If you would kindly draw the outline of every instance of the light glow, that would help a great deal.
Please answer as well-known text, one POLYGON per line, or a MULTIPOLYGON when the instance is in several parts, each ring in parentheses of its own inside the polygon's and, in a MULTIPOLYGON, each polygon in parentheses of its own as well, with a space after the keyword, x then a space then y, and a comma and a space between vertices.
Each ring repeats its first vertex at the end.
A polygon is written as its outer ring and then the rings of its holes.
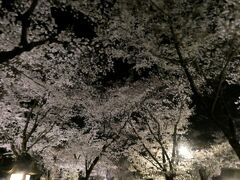
POLYGON ((23 180, 24 174, 22 173, 14 173, 16 174, 11 174, 10 180, 23 180))
POLYGON ((178 149, 179 155, 184 158, 186 159, 190 159, 193 158, 191 150, 185 145, 180 145, 178 149))
POLYGON ((11 174, 10 180, 30 180, 30 175, 25 175, 25 179, 24 177, 24 173, 13 173, 15 174, 11 174))
POLYGON ((26 175, 25 180, 30 180, 30 175, 26 175))

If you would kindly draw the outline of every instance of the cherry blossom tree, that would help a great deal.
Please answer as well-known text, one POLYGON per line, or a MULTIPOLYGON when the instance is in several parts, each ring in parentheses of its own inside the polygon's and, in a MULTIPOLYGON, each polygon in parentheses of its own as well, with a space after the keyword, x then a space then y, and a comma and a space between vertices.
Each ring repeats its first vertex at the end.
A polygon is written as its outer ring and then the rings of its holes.
MULTIPOLYGON (((69 135, 67 139, 68 143, 63 147, 54 147, 50 149, 51 152, 54 157, 54 162, 48 157, 44 158, 48 165, 51 170, 51 178, 56 178, 58 173, 61 171, 67 176, 67 172, 79 179, 88 179, 92 176, 105 176, 106 171, 117 169, 117 165, 114 165, 113 159, 117 159, 120 149, 124 149, 123 144, 127 140, 121 137, 121 132, 125 128, 126 124, 126 120, 121 119, 117 122, 111 122, 112 118, 118 119, 123 117, 123 115, 113 116, 108 116, 104 115, 101 120, 97 119, 94 119, 95 123, 87 122, 92 124, 82 128, 77 127, 72 127, 71 132, 73 135, 71 138, 69 135), (113 152, 113 149, 117 150, 118 152, 113 152)), ((49 153, 45 155, 49 156, 49 153)))
MULTIPOLYGON (((211 33, 212 38, 218 38, 220 39, 213 44, 211 40, 208 47, 215 46, 215 50, 209 49, 202 50, 207 54, 207 52, 215 53, 213 56, 208 58, 210 61, 214 61, 215 57, 221 60, 219 63, 223 65, 219 66, 216 63, 216 67, 214 74, 211 74, 211 77, 204 76, 203 74, 200 74, 199 70, 192 71, 191 66, 187 59, 190 58, 186 56, 184 51, 188 51, 181 47, 182 40, 180 40, 178 33, 176 29, 175 23, 169 15, 167 17, 173 43, 179 60, 179 64, 182 68, 185 73, 189 83, 191 89, 194 96, 197 100, 197 110, 201 115, 205 114, 204 116, 210 121, 212 121, 222 132, 225 136, 232 147, 239 156, 238 147, 239 145, 237 133, 237 126, 233 124, 235 124, 235 120, 228 113, 230 112, 224 108, 226 101, 224 95, 224 88, 228 88, 223 84, 227 79, 227 75, 231 73, 230 68, 232 63, 237 60, 238 52, 238 42, 235 38, 239 35, 237 29, 238 23, 236 22, 226 25, 225 22, 223 24, 222 20, 221 13, 226 13, 230 11, 228 8, 228 4, 219 4, 219 8, 223 6, 224 12, 220 11, 219 17, 214 17, 217 24, 218 31, 211 33), (221 114, 222 117, 220 122, 218 114, 220 110, 227 112, 225 115, 221 114), (204 82, 199 84, 197 78, 195 74, 204 82), (222 38, 225 34, 225 38, 222 38), (210 80, 211 84, 208 84, 210 80)), ((234 2, 230 2, 234 4, 232 16, 233 17, 239 16, 236 14, 238 6, 234 2)), ((174 7, 167 5, 169 13, 175 12, 174 7)), ((229 106, 233 106, 233 104, 229 104, 229 106)), ((205 70, 204 68, 201 69, 205 70)))
MULTIPOLYGON (((197 109, 195 112, 198 116, 198 120, 208 125, 213 128, 220 130, 228 140, 234 150, 238 153, 239 146, 238 139, 238 126, 236 121, 232 116, 230 109, 234 109, 234 103, 229 102, 227 93, 231 84, 239 85, 237 78, 239 73, 235 70, 239 68, 238 59, 239 54, 238 49, 238 38, 239 34, 238 29, 239 24, 237 20, 239 4, 237 1, 220 2, 214 3, 210 1, 202 2, 180 1, 171 1, 171 3, 164 1, 147 1, 143 3, 135 1, 129 4, 130 12, 134 12, 134 18, 139 20, 138 27, 142 27, 142 31, 145 36, 137 38, 144 41, 143 45, 148 45, 146 50, 151 56, 147 57, 154 57, 155 61, 147 60, 151 64, 156 64, 159 76, 163 77, 165 71, 172 77, 180 76, 184 73, 192 94, 191 97, 193 106, 197 109), (145 17, 141 19, 141 11, 145 12, 145 17), (164 63, 171 64, 171 66, 164 66, 164 63), (136 9, 137 6, 141 6, 137 12, 136 9)), ((197 122, 193 118, 192 123, 197 122)))
MULTIPOLYGON (((132 137, 124 144, 128 147, 138 142, 135 135, 148 132, 149 137, 154 137, 150 130, 156 130, 158 124, 154 119, 162 125, 170 118, 172 123, 166 131, 174 136, 175 124, 180 132, 186 121, 185 116, 177 123, 179 112, 179 99, 176 103, 174 98, 166 99, 161 93, 175 97, 177 88, 181 92, 179 96, 184 97, 184 109, 181 114, 189 114, 188 106, 193 109, 190 124, 200 129, 199 123, 207 125, 206 129, 212 128, 222 132, 239 157, 239 137, 238 126, 239 112, 237 108, 238 101, 239 73, 238 50, 239 2, 235 0, 213 2, 209 0, 203 1, 159 1, 149 0, 145 1, 135 0, 131 1, 121 0, 67 1, 61 0, 2 1, 0 6, 1 10, 0 42, 0 73, 1 127, 6 134, 10 133, 9 138, 3 138, 3 145, 17 134, 20 140, 27 142, 21 149, 25 151, 29 149, 34 151, 43 146, 48 134, 61 136, 51 150, 51 155, 43 154, 46 164, 53 165, 56 152, 66 150, 74 145, 80 145, 72 139, 79 139, 83 142, 88 141, 88 137, 95 137, 85 144, 88 153, 93 147, 97 150, 88 161, 88 173, 94 158, 125 149, 116 142, 122 142, 121 138, 132 137), (120 112, 128 110, 130 114, 137 107, 135 114, 140 116, 130 121, 132 123, 131 134, 134 126, 136 132, 134 137, 128 133, 129 127, 125 128, 119 141, 111 143, 111 139, 96 135, 106 130, 120 129, 123 125, 122 117, 119 124, 114 121, 120 112), (18 105, 27 97, 29 101, 47 96, 47 104, 40 108, 27 108, 18 105), (148 95, 153 92, 160 96, 156 104, 165 108, 155 110, 148 95), (146 99, 146 107, 136 106, 146 99), (158 114, 171 114, 170 117, 163 117, 158 114), (46 114, 44 123, 38 121, 46 114), (173 109, 168 109, 166 104, 170 104, 173 109), (36 141, 39 133, 42 140, 36 141), (143 125, 135 122, 144 121, 143 125), (27 118, 26 114, 34 114, 27 118), (33 118, 40 112, 37 119, 33 118), (110 119, 108 124, 104 119, 110 119), (138 131, 144 127, 144 132, 138 131), (177 81, 181 83, 176 87, 177 81), (36 129, 34 123, 39 125, 36 129), (10 122, 15 123, 11 127, 10 122), (61 135, 66 131, 65 136, 61 135), (104 122, 105 126, 100 125, 104 122)), ((163 149, 168 149, 173 141, 169 134, 162 132, 167 138, 163 149)), ((83 167, 85 163, 82 156, 79 164, 83 167)), ((150 148, 156 144, 147 141, 150 148)), ((169 155, 165 153, 166 163, 169 155)), ((78 154, 77 149, 71 156, 78 154)), ((165 168, 163 172, 172 172, 165 168)))
MULTIPOLYGON (((167 88, 161 92, 161 93, 154 98, 147 98, 131 115, 131 120, 128 121, 132 130, 139 142, 136 147, 133 148, 133 152, 135 151, 139 153, 139 156, 143 158, 142 162, 146 162, 145 167, 146 169, 149 168, 145 173, 143 169, 143 173, 155 174, 159 176, 160 174, 164 175, 166 179, 174 179, 174 177, 178 175, 181 162, 181 155, 179 151, 180 145, 184 143, 182 139, 184 132, 187 126, 187 119, 190 113, 186 113, 187 111, 186 107, 180 93, 176 93, 178 89, 176 89, 175 93, 171 94, 167 92, 167 88), (164 99, 160 103, 158 98, 164 99)), ((134 155, 132 161, 136 163, 134 155)), ((140 165, 135 164, 135 168, 140 165)))

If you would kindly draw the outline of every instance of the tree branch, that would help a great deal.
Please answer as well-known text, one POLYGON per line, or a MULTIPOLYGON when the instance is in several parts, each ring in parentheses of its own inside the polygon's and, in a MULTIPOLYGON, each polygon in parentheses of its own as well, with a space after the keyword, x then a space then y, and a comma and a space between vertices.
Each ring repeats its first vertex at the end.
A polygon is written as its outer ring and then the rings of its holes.
POLYGON ((153 159, 162 171, 164 168, 161 163, 160 164, 157 158, 156 158, 145 144, 142 140, 141 136, 140 136, 135 128, 132 123, 130 119, 129 121, 128 121, 132 128, 134 132, 137 136, 144 148, 152 159, 153 159))
POLYGON ((172 163, 175 163, 176 153, 176 149, 178 144, 177 143, 177 137, 178 125, 181 119, 182 115, 183 108, 184 104, 182 99, 181 102, 180 110, 179 114, 178 119, 174 125, 173 138, 173 142, 172 157, 172 163))
MULTIPOLYGON (((31 108, 31 109, 27 117, 23 131, 23 138, 26 138, 27 136, 27 131, 29 123, 31 119, 32 114, 33 116, 32 112, 33 114, 34 104, 31 108)), ((35 102, 34 103, 35 105, 35 102)))
POLYGON ((196 97, 201 98, 201 95, 194 81, 193 77, 189 71, 189 69, 188 69, 186 60, 183 57, 182 52, 181 52, 179 43, 173 27, 172 21, 171 21, 169 17, 169 24, 171 33, 174 41, 174 45, 178 56, 179 58, 179 62, 185 73, 189 82, 191 89, 193 93, 196 97))
MULTIPOLYGON (((39 114, 37 114, 37 116, 35 118, 34 123, 32 127, 28 133, 26 131, 26 134, 22 142, 22 150, 24 151, 28 151, 29 149, 27 146, 27 144, 30 138, 37 129, 39 125, 39 121, 43 120, 47 115, 50 110, 50 107, 40 119, 38 117, 39 114)), ((37 142, 35 144, 39 141, 38 139, 37 142)), ((51 127, 50 130, 52 129, 51 127)))
POLYGON ((11 149, 16 157, 19 156, 20 153, 19 152, 13 142, 11 144, 11 149))
POLYGON ((38 138, 28 147, 27 146, 27 151, 28 151, 36 144, 45 136, 52 130, 55 125, 55 123, 52 123, 52 124, 49 129, 45 129, 45 130, 38 134, 38 138))
MULTIPOLYGON (((147 121, 147 125, 149 130, 151 134, 158 143, 160 146, 162 150, 162 155, 163 153, 162 157, 164 160, 165 156, 166 156, 169 166, 171 170, 173 169, 172 162, 167 152, 165 147, 164 146, 161 138, 157 138, 154 133, 153 130, 150 125, 147 119, 146 119, 147 121)), ((155 119, 157 124, 159 125, 157 126, 160 126, 158 121, 153 116, 149 110, 148 112, 151 118, 153 117, 153 119, 155 119)), ((165 162, 164 163, 165 165, 165 162)))
MULTIPOLYGON (((228 54, 226 56, 226 61, 219 75, 219 83, 217 89, 217 90, 213 103, 211 107, 211 114, 214 114, 214 111, 216 107, 217 102, 219 98, 222 87, 222 85, 225 79, 226 75, 226 73, 228 66, 232 59, 235 53, 234 54, 234 50, 233 48, 229 48, 228 54)), ((233 42, 232 42, 233 40, 228 43, 232 47, 233 42)))
POLYGON ((38 0, 32 0, 32 2, 28 10, 21 16, 22 28, 21 35, 20 46, 24 46, 28 44, 27 36, 29 25, 30 27, 30 19, 29 19, 32 14, 38 3, 38 0))
POLYGON ((8 62, 17 56, 21 55, 24 52, 28 52, 30 51, 34 48, 42 45, 48 42, 53 42, 55 41, 55 37, 58 35, 54 33, 55 34, 53 34, 48 38, 41 40, 29 43, 26 45, 22 46, 18 46, 9 51, 0 51, 0 55, 1 59, 0 60, 0 64, 2 64, 8 62))

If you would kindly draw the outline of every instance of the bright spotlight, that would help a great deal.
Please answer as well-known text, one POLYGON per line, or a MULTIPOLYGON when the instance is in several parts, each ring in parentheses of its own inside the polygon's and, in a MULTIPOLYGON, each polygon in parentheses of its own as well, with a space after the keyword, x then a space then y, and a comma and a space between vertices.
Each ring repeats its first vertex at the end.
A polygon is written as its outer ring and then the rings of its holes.
POLYGON ((192 154, 191 150, 185 145, 180 145, 178 148, 179 155, 182 157, 187 159, 191 159, 193 157, 192 154))
POLYGON ((26 175, 25 178, 25 180, 30 180, 30 175, 26 175))
POLYGON ((14 173, 16 174, 11 174, 10 180, 23 180, 24 174, 22 173, 14 173))
POLYGON ((30 180, 30 175, 24 175, 24 173, 13 173, 15 174, 11 174, 10 179, 11 180, 30 180))

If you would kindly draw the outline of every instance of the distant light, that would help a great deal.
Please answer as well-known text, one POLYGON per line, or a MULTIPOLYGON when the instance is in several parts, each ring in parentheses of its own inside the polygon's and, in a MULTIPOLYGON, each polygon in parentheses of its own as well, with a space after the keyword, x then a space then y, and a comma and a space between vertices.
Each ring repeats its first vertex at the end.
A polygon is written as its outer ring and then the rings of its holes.
POLYGON ((185 145, 180 145, 178 148, 179 155, 184 158, 189 159, 193 158, 191 150, 189 149, 190 148, 185 145))
POLYGON ((30 175, 25 175, 25 179, 24 178, 24 173, 13 173, 15 174, 11 174, 10 180, 26 180, 30 180, 30 175))
POLYGON ((16 174, 11 174, 10 180, 23 180, 24 174, 22 173, 14 173, 16 174))
POLYGON ((26 175, 25 180, 30 180, 30 175, 26 175))

